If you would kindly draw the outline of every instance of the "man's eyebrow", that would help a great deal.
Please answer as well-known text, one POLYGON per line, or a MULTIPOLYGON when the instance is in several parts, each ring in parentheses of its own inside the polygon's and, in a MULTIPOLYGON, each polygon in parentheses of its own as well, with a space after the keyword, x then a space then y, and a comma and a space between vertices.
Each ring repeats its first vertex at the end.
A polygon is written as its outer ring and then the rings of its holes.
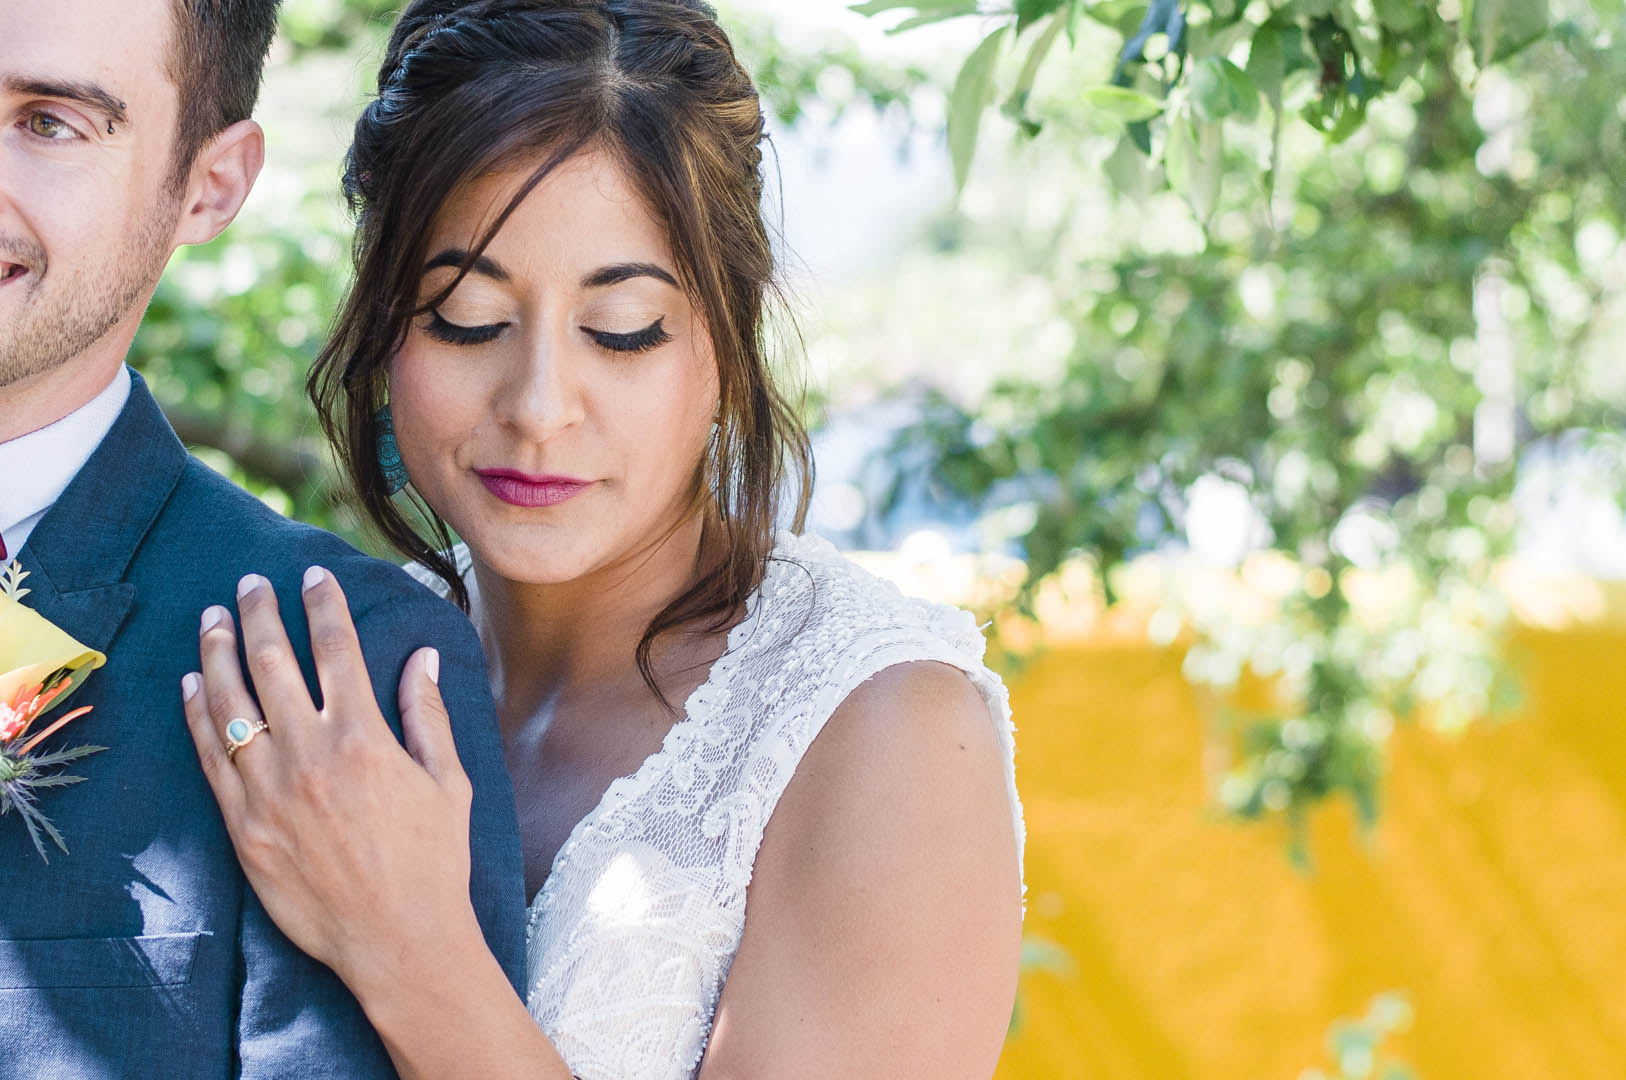
POLYGON ((582 281, 582 288, 599 288, 611 286, 633 278, 647 276, 664 282, 674 287, 679 287, 675 277, 665 269, 657 265, 648 263, 624 263, 605 267, 593 272, 582 281))
MULTIPOLYGON (((443 267, 459 268, 469 261, 469 253, 466 249, 448 248, 429 259, 424 268, 424 273, 443 267)), ((470 265, 470 272, 480 274, 501 282, 510 281, 510 275, 499 263, 487 256, 481 254, 470 265)))
POLYGON ((0 83, 0 87, 10 94, 54 98, 81 104, 99 113, 112 124, 125 124, 128 120, 126 103, 98 84, 79 80, 13 75, 7 75, 0 83))

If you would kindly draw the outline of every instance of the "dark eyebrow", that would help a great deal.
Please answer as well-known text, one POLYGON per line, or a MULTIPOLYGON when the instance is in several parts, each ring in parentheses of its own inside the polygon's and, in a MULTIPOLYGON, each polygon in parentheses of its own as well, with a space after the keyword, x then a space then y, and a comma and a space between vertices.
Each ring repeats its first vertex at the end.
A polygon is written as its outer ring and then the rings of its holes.
POLYGON ((9 75, 0 82, 0 86, 10 94, 55 98, 83 105, 99 113, 112 124, 123 124, 127 122, 126 104, 104 88, 92 82, 44 77, 9 75))
MULTIPOLYGON (((469 259, 470 254, 466 249, 448 248, 433 257, 425 264, 424 273, 443 267, 461 268, 469 259)), ((470 272, 480 274, 502 282, 510 281, 510 275, 494 260, 482 254, 470 264, 470 272)))
POLYGON ((674 276, 660 266, 647 263, 624 263, 601 268, 583 279, 582 288, 599 288, 611 286, 633 278, 647 276, 677 287, 678 283, 674 276))

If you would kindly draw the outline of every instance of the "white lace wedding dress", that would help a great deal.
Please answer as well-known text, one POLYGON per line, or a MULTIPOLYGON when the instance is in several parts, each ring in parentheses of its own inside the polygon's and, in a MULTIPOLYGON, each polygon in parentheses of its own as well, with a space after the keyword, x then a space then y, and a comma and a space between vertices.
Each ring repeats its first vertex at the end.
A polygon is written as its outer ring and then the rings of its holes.
MULTIPOLYGON (((715 1007, 742 935, 748 884, 764 828, 803 754, 840 703, 858 686, 886 667, 913 661, 941 661, 965 672, 984 696, 1003 751, 1011 811, 1020 849, 1024 829, 1013 772, 1013 730, 1006 687, 983 663, 984 640, 970 613, 910 598, 847 560, 822 538, 782 535, 763 582, 704 684, 695 691, 661 747, 633 775, 612 781, 599 803, 572 831, 528 913, 527 1007, 581 1080, 684 1080, 695 1075, 706 1045, 715 1007)), ((414 575, 444 593, 444 586, 418 566, 414 575)), ((458 548, 458 570, 468 577, 468 553, 458 548)))

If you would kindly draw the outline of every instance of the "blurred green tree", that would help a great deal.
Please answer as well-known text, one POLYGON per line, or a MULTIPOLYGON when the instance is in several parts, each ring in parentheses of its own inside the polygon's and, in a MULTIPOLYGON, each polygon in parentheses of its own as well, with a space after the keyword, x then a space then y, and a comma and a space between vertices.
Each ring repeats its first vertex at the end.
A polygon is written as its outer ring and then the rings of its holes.
POLYGON ((1092 557, 1109 592, 1121 565, 1166 538, 1205 530, 1198 504, 1225 507, 1295 568, 1272 617, 1246 619, 1201 597, 1170 601, 1193 637, 1186 673, 1221 703, 1247 670, 1278 681, 1275 703, 1260 713, 1215 706, 1235 753, 1216 793, 1228 809, 1247 818, 1282 813, 1296 826, 1329 793, 1352 795, 1366 822, 1376 816, 1383 743, 1395 720, 1415 714, 1455 727, 1514 701, 1500 640, 1507 613, 1495 570, 1514 539, 1513 487, 1522 450, 1557 435, 1614 446, 1626 398, 1610 344, 1626 304, 1622 179, 1626 25, 1620 0, 1420 3, 1342 0, 1024 0, 993 13, 972 2, 871 0, 859 12, 913 11, 896 29, 954 18, 986 19, 993 27, 965 62, 949 98, 948 142, 961 186, 981 183, 971 164, 984 114, 996 101, 1023 147, 988 165, 980 201, 997 207, 944 229, 955 247, 998 250, 1012 273, 1048 281, 1075 344, 1059 374, 1005 377, 974 410, 942 409, 916 434, 937 447, 940 475, 964 492, 990 494, 1024 481, 1034 494, 1020 539, 1030 562, 1029 591, 1070 557, 1092 557), (1382 613, 1352 602, 1363 575, 1388 579, 1382 613))

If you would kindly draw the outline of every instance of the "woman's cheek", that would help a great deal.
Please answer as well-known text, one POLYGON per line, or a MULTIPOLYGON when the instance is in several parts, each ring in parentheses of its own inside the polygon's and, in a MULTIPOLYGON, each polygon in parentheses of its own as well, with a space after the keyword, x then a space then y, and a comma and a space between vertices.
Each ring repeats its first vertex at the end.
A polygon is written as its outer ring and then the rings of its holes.
POLYGON ((456 443, 451 434, 458 429, 467 406, 463 399, 468 387, 436 373, 447 369, 433 362, 432 350, 425 347, 419 335, 412 334, 391 365, 390 405, 393 425, 404 464, 421 489, 426 485, 433 486, 435 477, 453 467, 451 459, 456 443))

